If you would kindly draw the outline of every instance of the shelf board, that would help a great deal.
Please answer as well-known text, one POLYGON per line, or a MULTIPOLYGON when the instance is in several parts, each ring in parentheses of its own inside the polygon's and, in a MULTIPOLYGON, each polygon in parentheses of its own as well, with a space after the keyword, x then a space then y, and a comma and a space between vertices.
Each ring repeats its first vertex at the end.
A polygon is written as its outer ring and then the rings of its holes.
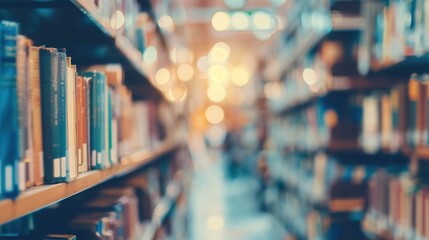
POLYGON ((390 87, 396 82, 400 81, 400 79, 381 77, 350 76, 334 76, 327 80, 327 83, 325 88, 315 93, 298 99, 286 105, 280 109, 276 111, 278 113, 282 115, 286 115, 290 113, 311 105, 311 103, 318 99, 323 97, 331 93, 337 92, 341 92, 350 91, 350 92, 363 90, 374 89, 381 89, 390 87))
POLYGON ((120 164, 114 166, 108 169, 90 171, 79 175, 77 179, 69 183, 63 183, 34 187, 24 192, 14 200, 10 199, 0 200, 0 225, 56 203, 95 186, 114 178, 122 176, 134 171, 158 159, 160 156, 173 150, 178 146, 178 142, 174 140, 166 140, 153 150, 147 149, 140 150, 122 159, 120 164))
POLYGON ((109 19, 101 17, 94 3, 88 0, 37 1, 35 0, 5 0, 5 4, 0 5, 0 19, 19 22, 20 26, 20 34, 24 35, 32 39, 35 45, 45 45, 49 47, 57 47, 66 48, 69 56, 72 58, 72 62, 77 65, 80 71, 91 65, 98 64, 118 63, 123 65, 126 80, 125 84, 129 85, 138 84, 150 89, 152 91, 145 91, 152 97, 160 98, 163 95, 154 87, 152 77, 151 66, 143 62, 142 58, 142 54, 137 48, 132 45, 126 37, 116 32, 110 25, 109 19), (22 7, 27 5, 31 7, 22 7))
POLYGON ((419 56, 409 56, 400 61, 382 66, 373 70, 368 74, 378 76, 384 75, 385 76, 400 76, 409 78, 413 73, 421 74, 428 73, 429 65, 429 53, 425 53, 419 56))

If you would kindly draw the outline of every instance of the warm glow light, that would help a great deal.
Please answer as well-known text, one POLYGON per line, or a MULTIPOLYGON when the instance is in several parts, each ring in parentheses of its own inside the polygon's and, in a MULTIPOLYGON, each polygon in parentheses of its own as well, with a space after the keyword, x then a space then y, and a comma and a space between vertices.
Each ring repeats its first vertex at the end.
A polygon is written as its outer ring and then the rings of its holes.
POLYGON ((144 52, 143 54, 143 58, 144 62, 148 64, 152 64, 156 62, 158 57, 157 53, 157 49, 153 46, 149 46, 144 52))
POLYGON ((275 24, 273 18, 268 13, 261 11, 255 11, 252 15, 252 22, 256 29, 261 30, 269 30, 273 29, 275 24))
POLYGON ((175 58, 176 56, 175 62, 178 63, 191 63, 193 60, 193 55, 192 51, 191 51, 187 48, 183 46, 176 48, 175 58))
POLYGON ((165 15, 161 17, 160 17, 158 21, 159 27, 168 31, 172 31, 174 27, 174 23, 172 19, 169 15, 165 15))
POLYGON ((219 102, 223 101, 226 97, 226 88, 218 84, 212 84, 208 87, 207 91, 207 95, 210 100, 214 102, 219 102))
POLYGON ((264 87, 264 93, 267 98, 275 99, 280 97, 282 93, 282 86, 280 83, 274 82, 268 82, 270 83, 266 83, 264 87))
POLYGON ((199 58, 197 64, 198 69, 202 72, 206 72, 208 71, 210 66, 209 61, 209 60, 208 56, 203 56, 199 58))
POLYGON ((234 85, 239 86, 243 86, 247 84, 249 82, 250 78, 250 74, 248 69, 244 66, 239 66, 235 68, 234 68, 231 74, 231 80, 234 85))
POLYGON ((317 83, 318 79, 318 76, 316 71, 310 68, 305 68, 303 72, 303 78, 305 82, 309 85, 313 85, 317 83))
POLYGON ((225 67, 220 65, 215 65, 210 68, 208 73, 209 79, 212 83, 226 85, 228 82, 228 73, 225 67))
POLYGON ((225 5, 229 8, 235 9, 240 8, 241 8, 245 5, 246 1, 247 0, 224 0, 225 5))
POLYGON ((223 121, 224 117, 224 112, 222 108, 220 106, 216 105, 211 105, 205 109, 205 116, 207 121, 212 124, 217 124, 223 121))
POLYGON ((169 70, 165 68, 162 68, 158 70, 155 76, 155 80, 157 84, 162 85, 163 85, 167 84, 170 80, 171 76, 169 70))
POLYGON ((212 24, 213 28, 217 31, 224 31, 228 29, 230 24, 230 18, 228 14, 224 12, 220 11, 219 11, 215 13, 212 18, 212 24))
POLYGON ((189 64, 182 64, 178 67, 177 72, 177 78, 182 81, 188 81, 192 79, 194 75, 194 68, 189 64))
POLYGON ((120 28, 124 25, 125 21, 124 15, 123 14, 120 10, 116 10, 112 16, 111 19, 110 24, 112 29, 116 30, 120 28))
POLYGON ((244 101, 244 96, 243 92, 239 89, 231 89, 230 91, 229 89, 227 100, 231 105, 238 106, 242 105, 244 101))
POLYGON ((229 45, 223 42, 217 42, 212 48, 209 53, 209 58, 211 62, 217 64, 221 63, 225 63, 228 59, 230 54, 230 49, 229 45))
POLYGON ((231 23, 233 28, 239 30, 244 30, 248 28, 249 26, 249 18, 248 14, 244 12, 239 11, 234 13, 233 14, 231 17, 231 23))
POLYGON ((187 90, 185 87, 181 86, 174 86, 174 87, 169 89, 166 93, 166 98, 171 102, 180 102, 185 100, 187 96, 187 90))
POLYGON ((212 216, 208 218, 207 223, 207 227, 211 230, 219 230, 223 228, 224 226, 224 220, 222 216, 212 216))

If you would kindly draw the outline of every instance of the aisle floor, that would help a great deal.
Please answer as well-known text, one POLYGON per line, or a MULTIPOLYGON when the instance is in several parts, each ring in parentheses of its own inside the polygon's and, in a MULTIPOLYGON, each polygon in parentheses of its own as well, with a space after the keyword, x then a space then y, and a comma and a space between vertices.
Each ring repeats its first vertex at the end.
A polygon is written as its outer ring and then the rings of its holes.
POLYGON ((199 151, 199 153, 194 155, 194 160, 195 170, 189 196, 190 222, 190 239, 195 240, 269 240, 284 239, 285 231, 282 227, 270 214, 259 211, 258 194, 258 183, 256 179, 244 174, 238 177, 232 179, 227 177, 226 162, 227 164, 226 154, 215 151, 208 155, 206 151, 199 151))

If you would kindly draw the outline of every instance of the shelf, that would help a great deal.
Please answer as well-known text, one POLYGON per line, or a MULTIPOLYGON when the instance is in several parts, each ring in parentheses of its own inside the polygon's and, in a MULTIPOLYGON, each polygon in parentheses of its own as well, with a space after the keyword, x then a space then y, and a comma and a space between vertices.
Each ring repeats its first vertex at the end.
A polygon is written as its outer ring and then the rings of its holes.
POLYGON ((42 1, 30 0, 3 0, 0 9, 0 19, 19 22, 20 26, 20 34, 24 35, 32 39, 35 45, 45 45, 49 47, 57 47, 66 48, 69 56, 72 58, 72 62, 78 66, 79 70, 82 70, 88 66, 96 64, 100 64, 117 63, 122 64, 125 72, 126 85, 132 86, 133 93, 143 97, 151 97, 160 98, 161 94, 153 85, 151 66, 143 62, 142 58, 142 54, 137 48, 132 45, 126 37, 116 32, 110 25, 110 19, 101 17, 95 4, 88 0, 65 0, 61 1, 51 0, 42 1), (135 90, 136 85, 142 86, 135 90))
POLYGON ((379 76, 383 75, 384 76, 400 76, 408 78, 414 73, 420 74, 429 73, 428 68, 429 70, 429 53, 425 53, 420 56, 409 56, 398 62, 386 65, 376 69, 370 72, 370 75, 379 76))
POLYGON ((143 149, 132 154, 122 159, 120 164, 116 165, 111 168, 102 170, 94 170, 82 174, 75 180, 69 183, 62 183, 51 185, 46 185, 38 187, 34 187, 24 192, 14 200, 10 199, 0 200, 0 224, 8 222, 63 200, 100 184, 114 178, 119 177, 134 171, 157 160, 160 156, 173 150, 178 146, 178 142, 174 140, 166 140, 153 150, 143 149))
POLYGON ((299 98, 295 101, 288 104, 276 111, 278 113, 282 115, 286 115, 290 113, 311 105, 312 102, 331 93, 337 92, 352 91, 379 89, 387 88, 392 86, 395 82, 400 81, 399 79, 389 78, 375 77, 353 76, 349 77, 345 76, 334 76, 327 80, 327 83, 323 90, 321 90, 313 94, 303 97, 299 98))

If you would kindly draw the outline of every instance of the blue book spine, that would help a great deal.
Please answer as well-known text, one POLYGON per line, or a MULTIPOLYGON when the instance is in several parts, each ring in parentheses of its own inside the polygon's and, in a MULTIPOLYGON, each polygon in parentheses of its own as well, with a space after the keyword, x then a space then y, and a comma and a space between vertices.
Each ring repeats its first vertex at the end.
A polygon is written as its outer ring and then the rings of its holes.
MULTIPOLYGON (((4 179, 3 180, 4 159, 2 159, 1 155, 0 156, 0 201, 4 196, 3 197, 4 193, 3 185, 4 179)), ((2 46, 3 40, 3 24, 0 23, 0 50, 1 48, 0 55, 0 74, 3 72, 2 69, 3 48, 3 44, 2 46)), ((3 117, 2 115, 1 108, 2 104, 0 102, 0 121, 1 121, 3 117)), ((1 86, 2 82, 1 80, 3 77, 1 74, 0 79, 0 92, 1 90, 1 86)), ((2 130, 0 130, 0 142, 1 140, 2 135, 2 130)), ((0 154, 1 154, 1 149, 0 150, 0 154)), ((1 100, 1 96, 0 98, 1 100)))
POLYGON ((67 149, 67 106, 66 102, 67 94, 66 96, 67 90, 66 86, 67 62, 67 57, 64 49, 58 49, 58 69, 57 75, 59 90, 58 110, 59 110, 59 144, 61 160, 61 175, 62 181, 67 181, 68 158, 67 149))
POLYGON ((90 107, 90 143, 91 169, 101 169, 105 168, 104 162, 108 159, 105 159, 106 154, 105 143, 106 139, 105 122, 106 111, 105 107, 106 103, 106 77, 104 73, 92 71, 83 73, 84 77, 90 78, 90 99, 89 103, 90 107))
POLYGON ((113 124, 112 126, 113 120, 112 101, 112 94, 113 96, 112 89, 110 88, 108 88, 108 112, 108 121, 107 119, 108 127, 108 149, 106 150, 108 153, 108 159, 110 163, 111 167, 114 163, 115 165, 115 160, 112 158, 114 157, 113 150, 113 128, 112 130, 113 124))
POLYGON ((17 87, 16 49, 17 45, 18 25, 15 23, 3 21, 0 25, 2 25, 1 30, 1 42, 2 42, 0 51, 1 55, 0 90, 0 162, 2 162, 1 175, 2 179, 1 180, 3 196, 13 198, 19 194, 18 175, 18 166, 22 153, 19 151, 20 147, 18 110, 17 87))
POLYGON ((64 181, 64 177, 62 174, 61 163, 65 157, 64 150, 61 149, 60 144, 60 140, 62 136, 60 128, 60 94, 58 76, 58 53, 57 49, 51 48, 40 48, 40 66, 41 96, 42 118, 42 122, 43 132, 42 130, 44 156, 45 156, 44 162, 45 182, 48 183, 56 183, 64 181))

